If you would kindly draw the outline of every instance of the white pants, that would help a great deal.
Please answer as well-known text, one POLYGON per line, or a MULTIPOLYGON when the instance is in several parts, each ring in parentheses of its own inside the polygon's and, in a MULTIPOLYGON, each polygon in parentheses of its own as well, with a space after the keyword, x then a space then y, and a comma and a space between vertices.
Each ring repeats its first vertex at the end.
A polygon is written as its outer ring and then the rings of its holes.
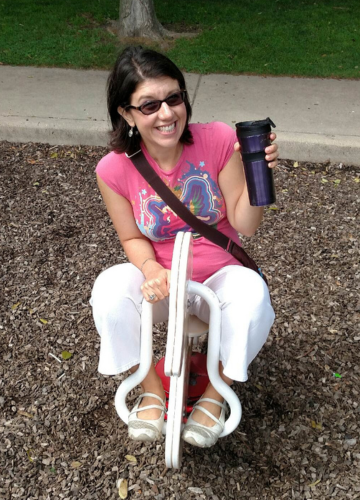
MULTIPOLYGON (((221 336, 220 359, 224 367, 224 374, 233 380, 247 381, 247 367, 258 353, 266 340, 275 317, 267 287, 263 279, 255 272, 241 266, 232 265, 221 269, 203 283, 214 291, 219 299, 221 307, 221 336)), ((99 372, 106 375, 114 375, 125 371, 139 363, 140 349, 140 326, 143 296, 140 287, 144 280, 143 274, 132 264, 127 263, 114 266, 101 273, 95 282, 90 302, 93 308, 94 321, 101 338, 99 372)), ((209 323, 209 308, 206 302, 198 296, 191 296, 189 312, 197 316, 204 322, 209 323)), ((168 317, 168 298, 154 304, 153 309, 154 323, 166 321, 168 317)))

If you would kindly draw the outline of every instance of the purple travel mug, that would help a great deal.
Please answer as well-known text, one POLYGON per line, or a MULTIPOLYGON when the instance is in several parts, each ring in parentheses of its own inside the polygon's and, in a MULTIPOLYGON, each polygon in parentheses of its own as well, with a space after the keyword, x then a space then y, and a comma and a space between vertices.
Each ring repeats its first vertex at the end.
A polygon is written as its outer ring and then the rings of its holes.
POLYGON ((265 148, 271 144, 270 138, 271 126, 276 127, 270 118, 263 120, 242 122, 236 123, 236 129, 237 137, 241 146, 241 152, 244 165, 245 175, 249 194, 250 204, 253 206, 265 206, 274 203, 276 199, 272 168, 268 168, 268 163, 265 159, 265 148))

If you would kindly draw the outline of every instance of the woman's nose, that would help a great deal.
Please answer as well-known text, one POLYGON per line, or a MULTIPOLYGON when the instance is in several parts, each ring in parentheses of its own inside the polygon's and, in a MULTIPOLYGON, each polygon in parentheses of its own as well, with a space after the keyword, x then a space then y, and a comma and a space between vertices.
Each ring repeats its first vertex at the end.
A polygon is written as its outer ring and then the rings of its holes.
POLYGON ((158 116, 161 118, 168 118, 168 117, 173 115, 173 112, 170 106, 165 102, 163 102, 158 113, 158 116))

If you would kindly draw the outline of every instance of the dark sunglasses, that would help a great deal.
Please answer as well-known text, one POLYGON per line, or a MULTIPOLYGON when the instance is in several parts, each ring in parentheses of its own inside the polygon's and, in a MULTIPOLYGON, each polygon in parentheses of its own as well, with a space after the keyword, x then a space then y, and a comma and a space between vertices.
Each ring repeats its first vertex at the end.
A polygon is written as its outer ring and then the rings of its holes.
POLYGON ((138 107, 130 105, 126 106, 125 110, 131 109, 135 109, 141 111, 145 115, 149 115, 154 113, 158 111, 164 102, 171 107, 179 105, 184 102, 185 98, 186 91, 179 91, 169 96, 163 100, 158 100, 148 101, 138 107))

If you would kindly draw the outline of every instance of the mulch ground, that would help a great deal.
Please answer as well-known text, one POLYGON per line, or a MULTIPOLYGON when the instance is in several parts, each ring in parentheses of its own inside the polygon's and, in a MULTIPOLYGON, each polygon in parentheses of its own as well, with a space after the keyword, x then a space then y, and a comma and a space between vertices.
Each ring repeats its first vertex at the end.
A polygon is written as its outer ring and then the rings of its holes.
MULTIPOLYGON (((126 427, 117 416, 114 406, 114 395, 122 376, 104 377, 97 373, 99 342, 88 303, 94 278, 105 268, 126 260, 105 210, 95 182, 94 167, 107 150, 93 147, 52 147, 41 144, 12 144, 4 142, 0 144, 1 247, 0 316, 0 499, 119 499, 116 485, 119 478, 126 478, 129 486, 128 498, 185 499, 360 499, 359 393, 360 389, 359 206, 360 169, 334 164, 318 164, 282 161, 276 173, 277 205, 266 209, 264 222, 254 237, 244 239, 244 245, 261 264, 268 277, 277 318, 267 343, 249 370, 249 382, 234 385, 243 405, 243 418, 237 430, 210 449, 204 450, 185 445, 182 469, 166 471, 164 459, 164 442, 146 445, 128 441, 126 427), (68 360, 61 359, 63 350, 72 354, 68 360), (136 462, 128 461, 127 455, 135 456, 136 462)), ((155 329, 155 354, 159 357, 164 345, 163 328, 155 329)))

